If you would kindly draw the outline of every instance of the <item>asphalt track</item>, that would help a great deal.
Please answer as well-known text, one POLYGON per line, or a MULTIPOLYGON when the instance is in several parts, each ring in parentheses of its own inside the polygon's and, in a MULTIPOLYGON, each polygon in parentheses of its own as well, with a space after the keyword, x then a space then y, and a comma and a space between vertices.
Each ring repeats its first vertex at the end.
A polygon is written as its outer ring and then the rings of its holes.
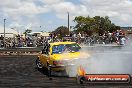
POLYGON ((77 78, 60 77, 52 77, 52 80, 50 80, 48 76, 43 72, 37 70, 35 65, 35 61, 37 56, 30 56, 32 55, 26 56, 2 56, 1 54, 0 59, 0 88, 131 88, 132 86, 129 84, 86 84, 80 85, 82 84, 77 84, 76 79, 77 78))

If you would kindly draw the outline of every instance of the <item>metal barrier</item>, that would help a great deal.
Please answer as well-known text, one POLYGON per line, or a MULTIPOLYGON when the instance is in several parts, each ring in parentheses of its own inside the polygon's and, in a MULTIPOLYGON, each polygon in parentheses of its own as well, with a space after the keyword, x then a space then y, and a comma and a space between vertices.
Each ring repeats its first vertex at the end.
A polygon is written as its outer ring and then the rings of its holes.
MULTIPOLYGON (((29 54, 33 55, 31 54, 37 54, 41 52, 43 48, 44 47, 21 47, 19 48, 0 48, 0 55, 31 55, 29 54)), ((90 50, 95 50, 104 51, 105 49, 109 49, 107 50, 112 49, 119 49, 123 46, 117 45, 104 45, 100 44, 102 45, 87 46, 80 46, 85 49, 87 48, 87 50, 92 51, 90 50)))
POLYGON ((22 54, 26 55, 27 53, 27 55, 32 54, 37 54, 42 51, 42 47, 22 47, 18 48, 0 48, 0 55, 24 55, 22 54))

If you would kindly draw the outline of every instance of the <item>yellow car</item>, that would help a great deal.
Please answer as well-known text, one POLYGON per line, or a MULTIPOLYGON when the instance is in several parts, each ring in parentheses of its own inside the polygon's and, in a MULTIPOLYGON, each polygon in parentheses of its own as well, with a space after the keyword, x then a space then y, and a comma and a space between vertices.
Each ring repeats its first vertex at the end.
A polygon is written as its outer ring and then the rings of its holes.
POLYGON ((48 68, 50 67, 52 71, 61 71, 65 70, 65 67, 71 65, 75 64, 73 62, 73 60, 77 60, 79 58, 80 54, 79 50, 82 48, 76 43, 74 42, 53 42, 55 43, 50 43, 44 46, 44 47, 41 54, 38 57, 36 61, 37 68, 41 69, 41 68, 45 67, 48 68))

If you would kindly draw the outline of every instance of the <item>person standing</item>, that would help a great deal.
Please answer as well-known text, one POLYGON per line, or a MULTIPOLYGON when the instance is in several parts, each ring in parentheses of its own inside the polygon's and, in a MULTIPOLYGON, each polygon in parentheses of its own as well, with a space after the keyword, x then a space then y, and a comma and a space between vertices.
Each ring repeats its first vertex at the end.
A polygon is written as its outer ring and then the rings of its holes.
POLYGON ((126 41, 125 37, 123 35, 120 39, 120 45, 125 45, 126 41))

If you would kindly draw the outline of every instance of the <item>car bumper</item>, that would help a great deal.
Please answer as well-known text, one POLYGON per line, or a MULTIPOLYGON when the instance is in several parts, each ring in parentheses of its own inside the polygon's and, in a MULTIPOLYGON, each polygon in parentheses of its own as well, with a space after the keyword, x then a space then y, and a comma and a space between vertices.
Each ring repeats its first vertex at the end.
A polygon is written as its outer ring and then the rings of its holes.
POLYGON ((62 71, 66 69, 66 67, 73 66, 76 64, 67 64, 69 65, 64 65, 54 66, 50 65, 52 66, 48 66, 52 69, 50 70, 58 71, 62 71))

